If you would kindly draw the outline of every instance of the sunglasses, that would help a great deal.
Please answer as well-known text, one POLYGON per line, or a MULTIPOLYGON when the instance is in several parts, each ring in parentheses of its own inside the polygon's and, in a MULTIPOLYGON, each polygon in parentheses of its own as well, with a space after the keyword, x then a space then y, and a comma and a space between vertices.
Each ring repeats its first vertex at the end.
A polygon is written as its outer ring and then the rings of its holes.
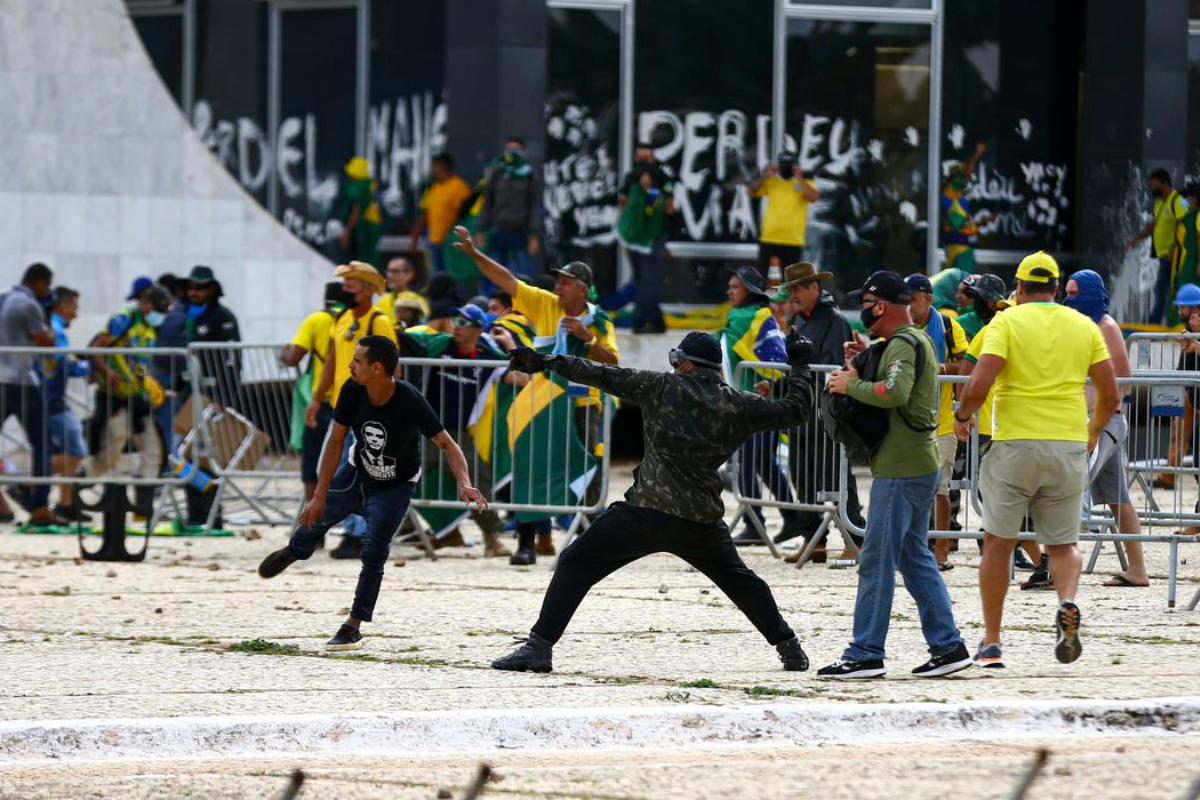
POLYGON ((360 322, 356 319, 344 335, 344 341, 354 341, 356 335, 360 328, 360 322))
POLYGON ((453 319, 453 324, 456 328, 471 327, 482 327, 474 321, 463 317, 457 317, 453 319))

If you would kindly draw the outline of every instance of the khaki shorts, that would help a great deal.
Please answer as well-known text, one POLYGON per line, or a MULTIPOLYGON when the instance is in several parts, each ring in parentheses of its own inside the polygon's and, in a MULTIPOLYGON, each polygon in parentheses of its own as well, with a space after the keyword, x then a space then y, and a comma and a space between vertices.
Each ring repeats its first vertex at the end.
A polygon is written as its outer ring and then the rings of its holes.
POLYGON ((1005 538, 1015 538, 1019 533, 1027 513, 1031 516, 1037 539, 1041 544, 1056 545, 1077 543, 1080 531, 1083 499, 1088 480, 1088 457, 1086 444, 1082 442, 1027 440, 992 441, 980 467, 980 489, 982 496, 984 531, 1005 538))
POLYGON ((957 438, 954 434, 938 435, 938 450, 941 469, 941 475, 937 490, 937 496, 949 496, 951 482, 958 442, 957 438))

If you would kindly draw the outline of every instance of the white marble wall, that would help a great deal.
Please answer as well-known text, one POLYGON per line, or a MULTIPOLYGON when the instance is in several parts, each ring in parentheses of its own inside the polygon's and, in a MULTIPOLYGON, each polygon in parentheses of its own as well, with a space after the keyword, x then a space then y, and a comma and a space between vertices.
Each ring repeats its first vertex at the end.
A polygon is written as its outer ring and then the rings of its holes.
POLYGON ((225 302, 237 313, 246 341, 274 341, 289 338, 303 315, 318 307, 322 286, 333 266, 296 239, 237 184, 199 142, 150 63, 121 0, 0 0, 0 283, 11 286, 30 262, 43 261, 52 267, 58 281, 83 291, 83 315, 73 328, 78 345, 84 342, 122 302, 131 280, 138 274, 187 273, 195 263, 213 266, 226 291, 225 302))

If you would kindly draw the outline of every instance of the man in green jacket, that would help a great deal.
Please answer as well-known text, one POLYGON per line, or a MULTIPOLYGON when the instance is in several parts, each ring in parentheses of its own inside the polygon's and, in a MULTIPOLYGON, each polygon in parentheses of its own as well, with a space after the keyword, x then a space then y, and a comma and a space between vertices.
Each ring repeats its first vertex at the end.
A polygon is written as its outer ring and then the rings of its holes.
MULTIPOLYGON (((937 362, 929 336, 913 324, 910 312, 911 294, 903 279, 894 272, 880 271, 870 275, 862 289, 850 295, 861 297, 863 325, 873 334, 888 339, 879 366, 878 381, 862 380, 853 364, 830 374, 828 391, 846 395, 866 405, 888 409, 888 430, 870 463, 873 478, 864 544, 861 549, 853 637, 841 660, 819 670, 818 677, 832 679, 859 679, 885 676, 885 647, 898 569, 916 604, 931 659, 912 671, 916 677, 939 677, 971 667, 972 659, 955 624, 947 589, 928 543, 929 519, 940 473, 937 446, 937 362)), ((846 346, 848 358, 865 349, 867 341, 860 337, 846 346)))

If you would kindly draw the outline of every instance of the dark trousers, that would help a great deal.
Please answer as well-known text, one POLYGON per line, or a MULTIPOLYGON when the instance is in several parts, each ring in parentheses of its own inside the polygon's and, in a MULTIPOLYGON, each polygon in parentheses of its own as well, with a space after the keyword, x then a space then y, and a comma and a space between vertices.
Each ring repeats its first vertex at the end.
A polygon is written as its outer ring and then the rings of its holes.
POLYGON ((1158 271, 1156 276, 1152 306, 1148 323, 1153 324, 1161 324, 1165 321, 1167 301, 1171 290, 1172 260, 1168 257, 1157 258, 1158 264, 1158 271))
MULTIPOLYGON (((38 387, 4 383, 0 385, 0 426, 11 416, 17 417, 30 443, 32 459, 32 476, 45 477, 51 474, 51 456, 43 397, 38 387)), ((48 505, 49 485, 35 485, 30 492, 30 509, 37 510, 48 505)))
POLYGON ((361 568, 351 612, 353 619, 370 622, 378 597, 392 539, 407 513, 413 487, 411 481, 379 488, 368 484, 350 464, 342 463, 333 479, 327 495, 325 511, 318 523, 311 528, 300 526, 294 532, 288 546, 289 554, 300 561, 311 557, 318 543, 331 528, 351 514, 360 514, 367 519, 367 532, 360 551, 361 568))
POLYGON ((330 403, 322 403, 317 414, 315 427, 311 428, 305 427, 302 436, 301 474, 302 482, 314 484, 318 482, 319 460, 333 415, 333 411, 330 403))
POLYGON ((693 522, 655 510, 622 503, 615 503, 561 554, 533 633, 553 643, 559 640, 577 608, 592 587, 611 573, 643 557, 657 553, 671 553, 691 565, 715 583, 738 607, 772 645, 793 638, 794 633, 783 619, 767 584, 744 564, 737 552, 724 522, 706 523, 693 522))
POLYGON ((764 277, 769 277, 768 272, 773 258, 777 258, 779 266, 783 268, 804 260, 804 248, 800 246, 781 245, 759 242, 759 266, 764 277))
POLYGON ((637 252, 631 249, 628 253, 637 287, 637 292, 633 320, 635 328, 644 326, 661 331, 665 331, 665 322, 659 302, 664 275, 664 243, 656 242, 649 253, 637 252))
MULTIPOLYGON (((767 490, 779 502, 791 503, 793 498, 787 479, 780 468, 777 456, 780 435, 778 431, 767 431, 753 436, 743 444, 739 452, 739 490, 743 497, 758 499, 761 495, 761 484, 765 483, 767 490)), ((786 523, 796 519, 798 511, 782 510, 781 515, 786 523)), ((762 508, 757 506, 751 506, 751 510, 760 520, 764 519, 762 508)))

